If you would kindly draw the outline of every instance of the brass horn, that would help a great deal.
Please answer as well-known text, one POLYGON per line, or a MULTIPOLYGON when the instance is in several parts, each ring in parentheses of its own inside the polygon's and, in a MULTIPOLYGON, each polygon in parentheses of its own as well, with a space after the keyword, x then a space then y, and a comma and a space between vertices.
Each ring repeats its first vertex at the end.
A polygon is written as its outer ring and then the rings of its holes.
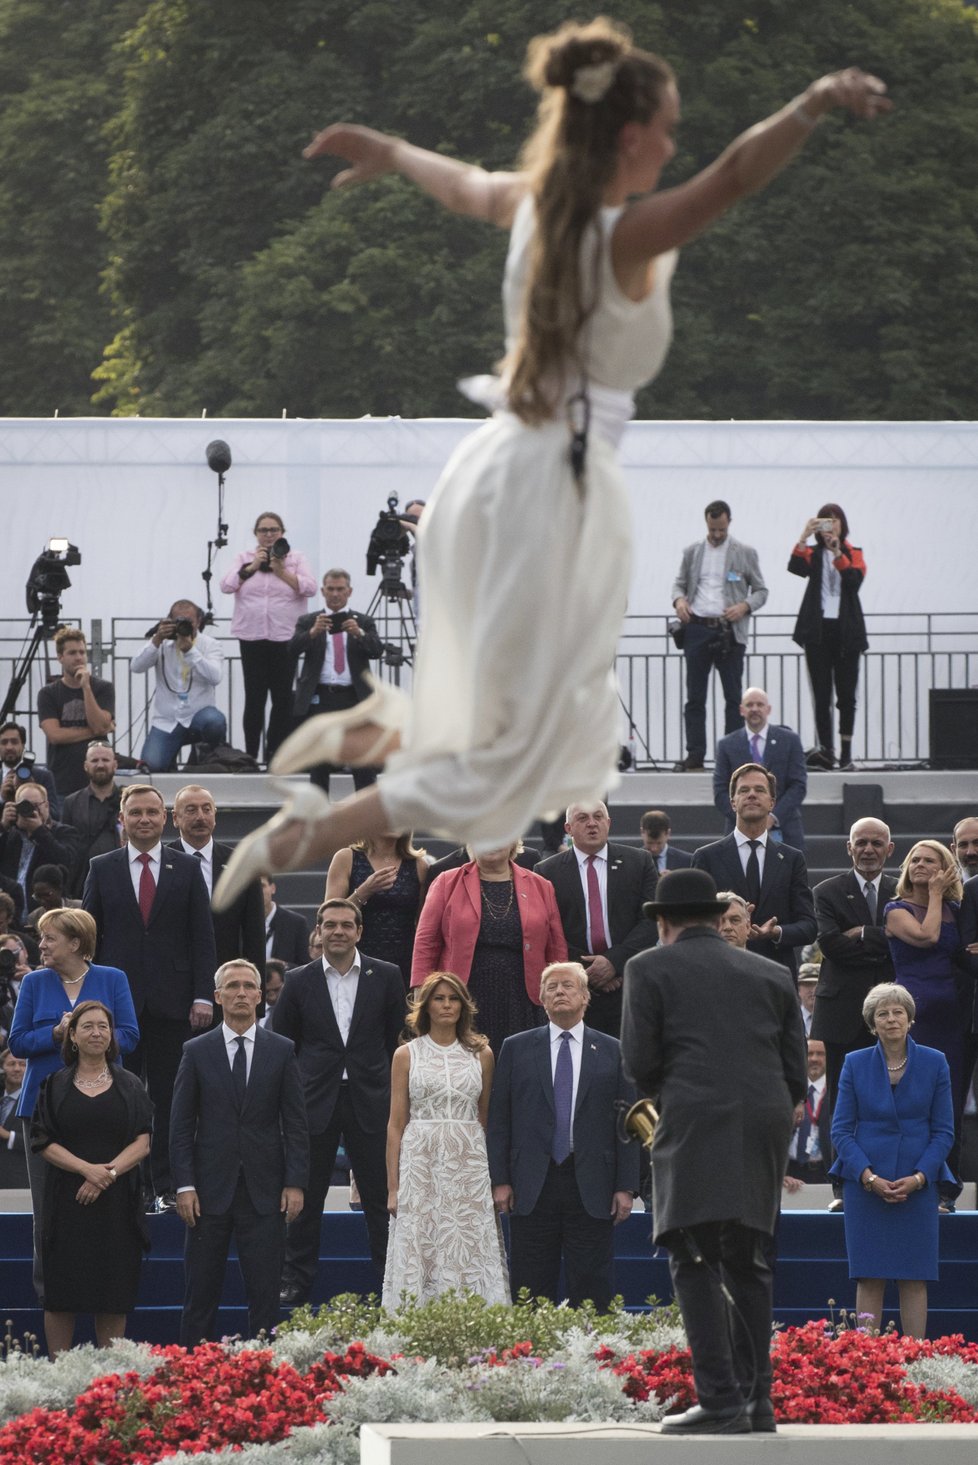
POLYGON ((649 1099, 639 1099, 629 1108, 624 1117, 624 1128, 627 1133, 645 1147, 651 1149, 659 1114, 649 1099))

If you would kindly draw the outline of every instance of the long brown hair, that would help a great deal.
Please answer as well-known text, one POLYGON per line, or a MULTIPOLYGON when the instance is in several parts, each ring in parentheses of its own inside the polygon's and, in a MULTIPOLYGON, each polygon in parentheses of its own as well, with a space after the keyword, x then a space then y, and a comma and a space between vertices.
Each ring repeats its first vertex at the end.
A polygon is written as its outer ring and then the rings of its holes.
POLYGON ((479 1052, 487 1045, 488 1039, 475 1029, 477 1006, 466 986, 456 974, 445 971, 431 972, 419 988, 411 994, 405 1026, 410 1039, 430 1033, 431 1023, 428 1003, 436 987, 442 983, 447 984, 461 1000, 461 1011, 456 1030, 456 1037, 460 1044, 472 1052, 479 1052))
POLYGON ((553 415, 558 391, 569 366, 581 369, 578 338, 597 301, 581 279, 581 245, 601 206, 602 197, 616 170, 620 130, 627 122, 648 122, 658 109, 665 88, 673 79, 673 72, 662 59, 633 47, 629 31, 602 16, 583 26, 569 21, 555 32, 535 37, 529 45, 523 74, 541 95, 537 125, 524 149, 520 167, 528 174, 536 215, 519 336, 506 364, 510 408, 526 423, 537 424, 553 415), (583 100, 578 72, 603 65, 612 67, 606 90, 596 101, 583 100))

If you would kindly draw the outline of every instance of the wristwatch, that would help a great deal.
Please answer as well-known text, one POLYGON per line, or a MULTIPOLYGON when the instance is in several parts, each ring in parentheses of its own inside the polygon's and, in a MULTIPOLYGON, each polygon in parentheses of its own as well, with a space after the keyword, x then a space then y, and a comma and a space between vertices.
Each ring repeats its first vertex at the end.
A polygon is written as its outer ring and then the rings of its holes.
POLYGON ((874 1183, 878 1176, 874 1173, 871 1172, 868 1177, 863 1183, 864 1189, 871 1192, 874 1183))

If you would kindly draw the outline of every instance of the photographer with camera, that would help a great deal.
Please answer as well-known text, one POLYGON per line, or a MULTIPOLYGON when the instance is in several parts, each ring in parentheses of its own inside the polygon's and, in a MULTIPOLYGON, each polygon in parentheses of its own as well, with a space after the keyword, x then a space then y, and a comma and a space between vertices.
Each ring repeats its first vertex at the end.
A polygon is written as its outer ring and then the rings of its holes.
MULTIPOLYGON (((69 826, 52 822, 46 791, 37 783, 24 783, 16 792, 14 801, 4 803, 0 821, 0 872, 18 883, 23 893, 31 890, 34 871, 41 865, 52 864, 62 866, 67 876, 73 867, 76 856, 75 833, 69 826)), ((18 923, 26 921, 28 911, 26 897, 18 914, 18 923)))
POLYGON ((685 723, 686 757, 675 765, 675 771, 702 771, 706 752, 706 695, 711 668, 719 670, 725 703, 724 735, 737 731, 741 725, 740 708, 749 616, 763 606, 768 597, 755 550, 729 536, 731 509, 725 501, 715 500, 705 508, 707 537, 685 548, 681 566, 672 590, 672 602, 681 625, 676 645, 681 645, 686 661, 686 684, 685 723))
POLYGON ((62 677, 40 689, 37 706, 39 721, 48 743, 47 762, 61 798, 85 786, 84 764, 88 742, 94 738, 106 738, 114 729, 115 690, 111 682, 92 675, 88 660, 88 650, 84 634, 78 627, 62 626, 55 635, 55 652, 62 669, 62 677))
POLYGON ((845 772, 853 769, 851 755, 860 660, 869 646, 858 592, 867 571, 862 551, 850 544, 848 520, 841 506, 829 502, 807 521, 789 559, 788 571, 808 580, 792 637, 804 650, 812 691, 817 742, 805 757, 809 768, 826 771, 835 765, 832 709, 833 689, 839 716, 839 767, 845 772))
MULTIPOLYGON (((294 665, 301 655, 304 659, 296 681, 294 711, 296 722, 321 714, 351 708, 371 694, 366 678, 369 661, 381 658, 383 647, 372 617, 347 609, 352 592, 349 572, 336 567, 325 572, 322 587, 325 609, 300 617, 289 645, 294 665)), ((340 770, 338 765, 323 763, 310 770, 310 780, 328 793, 330 772, 340 770)), ((376 767, 353 768, 354 787, 358 790, 376 782, 376 767)))
POLYGON ((315 579, 304 555, 292 549, 285 537, 284 521, 272 511, 260 514, 255 524, 256 548, 240 553, 228 574, 221 580, 221 590, 236 597, 230 633, 238 638, 245 692, 243 727, 246 752, 253 758, 259 757, 267 699, 271 696, 271 708, 264 752, 268 761, 292 728, 292 664, 288 646, 299 616, 305 611, 308 597, 315 593, 315 579))
POLYGON ((26 782, 35 782, 46 790, 53 818, 61 818, 62 807, 51 770, 37 763, 34 754, 26 750, 27 732, 25 727, 14 722, 6 722, 0 728, 0 798, 4 802, 13 802, 17 787, 26 782))
POLYGON ((226 740, 226 719, 215 704, 215 689, 223 678, 224 652, 218 640, 202 631, 203 611, 193 602, 185 599, 173 603, 167 616, 148 634, 148 642, 131 661, 132 672, 148 672, 151 667, 156 667, 156 687, 151 713, 151 724, 140 758, 153 772, 166 772, 172 767, 182 747, 189 742, 203 742, 213 747, 226 740))

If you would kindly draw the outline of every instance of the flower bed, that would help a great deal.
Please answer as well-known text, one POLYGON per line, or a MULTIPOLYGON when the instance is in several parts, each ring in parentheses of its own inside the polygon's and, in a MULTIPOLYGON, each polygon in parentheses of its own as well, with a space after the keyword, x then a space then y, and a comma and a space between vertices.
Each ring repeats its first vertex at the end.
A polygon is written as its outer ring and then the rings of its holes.
MULTIPOLYGON (((269 1346, 233 1343, 203 1345, 194 1351, 123 1343, 110 1350, 79 1349, 53 1363, 13 1352, 0 1369, 0 1465, 148 1465, 163 1458, 202 1465, 301 1459, 356 1465, 359 1424, 412 1421, 653 1421, 694 1401, 687 1348, 670 1309, 637 1316, 617 1312, 601 1317, 568 1309, 508 1309, 503 1320, 477 1298, 451 1298, 389 1315, 344 1298, 299 1328, 285 1327, 269 1346), (498 1344, 463 1352, 496 1322, 501 1330, 498 1344), (337 1328, 351 1322, 368 1324, 363 1340, 336 1338, 337 1328), (513 1325, 523 1320, 538 1336, 512 1342, 513 1325), (427 1358, 411 1347, 419 1333, 430 1339, 427 1358)), ((782 1423, 849 1423, 978 1422, 978 1347, 957 1337, 920 1341, 813 1323, 777 1331, 772 1344, 774 1409, 782 1423)))

